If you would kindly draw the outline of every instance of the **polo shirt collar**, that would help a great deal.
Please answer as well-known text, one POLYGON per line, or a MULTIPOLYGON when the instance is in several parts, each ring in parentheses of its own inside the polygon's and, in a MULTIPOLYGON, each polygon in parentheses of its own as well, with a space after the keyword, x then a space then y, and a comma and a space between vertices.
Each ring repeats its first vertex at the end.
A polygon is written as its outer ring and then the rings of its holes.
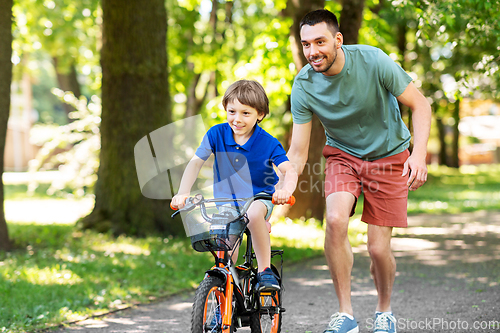
POLYGON ((254 142, 259 135, 262 130, 258 124, 255 125, 255 129, 252 135, 248 140, 243 146, 241 146, 235 142, 233 135, 233 131, 228 123, 225 124, 227 124, 225 134, 225 141, 227 145, 232 146, 238 146, 247 151, 250 151, 254 142))

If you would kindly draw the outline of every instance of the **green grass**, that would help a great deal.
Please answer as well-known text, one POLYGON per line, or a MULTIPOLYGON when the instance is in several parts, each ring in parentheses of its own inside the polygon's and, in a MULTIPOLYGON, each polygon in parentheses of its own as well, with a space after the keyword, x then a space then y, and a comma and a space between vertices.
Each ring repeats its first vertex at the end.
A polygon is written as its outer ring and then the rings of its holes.
POLYGON ((483 165, 479 166, 463 166, 458 169, 439 166, 430 166, 428 180, 426 184, 416 191, 412 191, 409 195, 408 210, 408 214, 429 213, 435 214, 446 213, 453 213, 467 212, 479 210, 500 210, 500 165, 483 165))
MULTIPOLYGON (((154 237, 139 239, 128 237, 119 237, 87 231, 83 232, 76 230, 72 224, 45 224, 12 222, 8 224, 11 239, 15 241, 15 250, 10 253, 0 253, 0 332, 19 332, 34 331, 87 316, 102 313, 136 303, 143 303, 195 287, 203 277, 205 270, 211 267, 213 260, 210 254, 194 252, 187 238, 164 238, 154 237)), ((409 214, 426 213, 455 213, 481 209, 500 209, 500 165, 463 168, 457 169, 429 167, 429 181, 420 189, 409 194, 409 214)), ((285 266, 309 257, 322 255, 324 231, 319 222, 312 219, 305 221, 292 221, 284 219, 273 225, 272 240, 273 248, 283 248, 285 252, 285 266)), ((362 204, 361 199, 350 225, 349 236, 352 243, 357 244, 366 241, 366 225, 359 220, 362 204)), ((21 200, 26 197, 26 186, 5 186, 6 200, 21 200)), ((37 198, 43 200, 49 198, 41 187, 30 199, 37 198)))
MULTIPOLYGON (((9 231, 17 249, 10 253, 0 253, 0 332, 22 332, 35 330, 81 318, 88 315, 97 314, 136 303, 143 303, 184 290, 195 288, 203 278, 204 272, 213 265, 213 257, 208 253, 198 253, 193 250, 188 239, 161 238, 155 237, 140 239, 129 237, 119 237, 87 231, 76 231, 72 225, 49 225, 9 223, 9 231)), ((273 241, 273 247, 285 249, 285 265, 308 257, 321 255, 323 246, 309 246, 306 239, 290 240, 280 237, 273 241)))

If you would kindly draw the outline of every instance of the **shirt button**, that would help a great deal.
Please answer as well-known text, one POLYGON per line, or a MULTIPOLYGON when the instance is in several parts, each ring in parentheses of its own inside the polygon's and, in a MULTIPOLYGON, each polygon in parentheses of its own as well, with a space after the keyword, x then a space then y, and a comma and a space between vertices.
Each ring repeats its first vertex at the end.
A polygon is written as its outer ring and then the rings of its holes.
POLYGON ((239 162, 239 159, 235 159, 236 162, 239 162))
POLYGON ((239 150, 240 148, 241 147, 237 147, 235 148, 239 150))

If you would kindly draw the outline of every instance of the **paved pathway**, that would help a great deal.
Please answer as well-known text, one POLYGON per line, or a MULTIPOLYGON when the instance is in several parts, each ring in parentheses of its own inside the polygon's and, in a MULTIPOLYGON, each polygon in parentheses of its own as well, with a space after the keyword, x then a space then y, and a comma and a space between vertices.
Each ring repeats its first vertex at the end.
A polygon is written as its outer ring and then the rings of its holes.
MULTIPOLYGON (((457 215, 432 216, 422 215, 409 218, 409 228, 400 230, 393 240, 393 246, 398 263, 396 283, 393 293, 393 308, 398 320, 398 332, 472 332, 477 333, 500 332, 500 290, 500 212, 477 212, 457 215)), ((286 309, 282 332, 300 333, 322 332, 331 314, 336 311, 337 305, 333 287, 324 258, 318 258, 287 268, 285 275, 286 290, 284 302, 286 309)), ((87 320, 58 331, 63 332, 138 332, 190 332, 190 310, 193 293, 183 296, 176 296, 155 304, 141 306, 103 318, 87 320)), ((376 292, 368 272, 369 260, 365 247, 355 248, 355 260, 353 273, 352 298, 356 318, 360 327, 360 333, 371 332, 372 317, 376 302, 376 292)), ((246 328, 237 332, 250 332, 246 328)))

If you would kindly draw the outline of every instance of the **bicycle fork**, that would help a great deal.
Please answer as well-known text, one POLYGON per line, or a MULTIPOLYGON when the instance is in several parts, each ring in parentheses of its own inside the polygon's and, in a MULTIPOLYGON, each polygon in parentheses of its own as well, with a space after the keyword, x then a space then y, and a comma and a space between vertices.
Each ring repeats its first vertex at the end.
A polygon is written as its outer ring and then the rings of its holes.
MULTIPOLYGON (((223 333, 230 333, 231 326, 233 325, 233 309, 234 287, 235 283, 240 283, 236 272, 233 266, 225 267, 222 261, 217 261, 215 266, 210 270, 206 272, 206 275, 218 277, 224 281, 224 294, 220 294, 217 300, 220 308, 222 323, 221 328, 223 333)), ((224 251, 217 251, 217 255, 213 253, 216 258, 224 258, 224 251)))

